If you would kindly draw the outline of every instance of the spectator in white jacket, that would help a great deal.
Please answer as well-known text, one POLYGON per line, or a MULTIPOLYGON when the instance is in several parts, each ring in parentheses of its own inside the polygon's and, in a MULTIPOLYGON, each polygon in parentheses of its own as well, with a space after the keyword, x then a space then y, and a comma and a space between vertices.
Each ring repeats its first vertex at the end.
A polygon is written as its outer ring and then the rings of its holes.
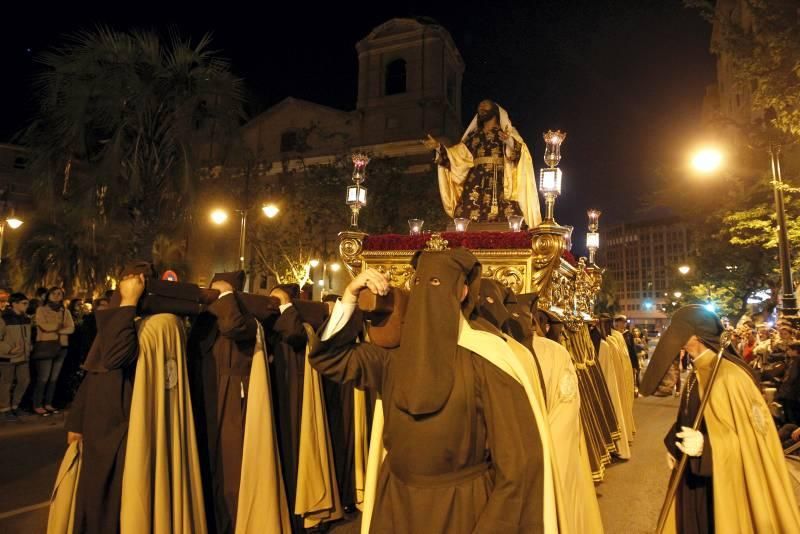
POLYGON ((36 382, 33 394, 33 408, 35 413, 44 416, 59 412, 52 404, 55 393, 56 386, 67 351, 69 335, 74 332, 74 323, 71 315, 63 305, 64 293, 61 288, 53 287, 47 293, 42 304, 36 311, 36 322, 37 334, 36 343, 31 357, 36 367, 36 382))

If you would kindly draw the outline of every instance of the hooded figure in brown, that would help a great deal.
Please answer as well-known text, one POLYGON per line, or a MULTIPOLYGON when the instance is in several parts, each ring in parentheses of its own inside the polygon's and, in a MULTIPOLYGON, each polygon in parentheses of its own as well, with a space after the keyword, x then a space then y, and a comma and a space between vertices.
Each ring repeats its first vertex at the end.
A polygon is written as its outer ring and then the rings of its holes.
POLYGON ((244 271, 229 273, 217 273, 212 280, 210 288, 220 290, 220 297, 195 319, 189 338, 190 367, 198 446, 203 470, 206 511, 210 532, 227 533, 234 532, 242 467, 242 456, 250 374, 257 335, 257 319, 244 308, 239 293, 244 287, 244 271))
MULTIPOLYGON (((349 285, 322 333, 322 341, 313 340, 311 363, 321 373, 340 382, 351 382, 358 388, 375 390, 382 399, 382 445, 386 454, 378 470, 372 513, 362 521, 362 532, 435 533, 558 532, 550 434, 533 391, 536 371, 528 356, 523 363, 497 334, 487 332, 474 320, 480 288, 480 264, 466 249, 423 253, 414 257, 415 271, 399 348, 389 350, 356 341, 362 329, 362 313, 356 309, 357 294, 364 288, 385 295, 389 282, 373 269, 362 272, 349 285)), ((371 450, 379 445, 373 436, 371 450)))
POLYGON ((135 322, 138 302, 144 290, 145 278, 154 274, 150 263, 141 262, 127 266, 120 277, 119 293, 121 297, 120 306, 96 312, 98 333, 84 364, 86 375, 76 395, 66 421, 69 443, 80 439, 81 457, 80 471, 74 511, 74 532, 112 534, 119 531, 123 474, 134 377, 139 349, 135 322))
POLYGON ((724 329, 719 318, 698 304, 680 308, 672 317, 670 325, 660 338, 641 385, 643 395, 653 394, 681 348, 685 348, 693 360, 693 372, 682 394, 676 423, 664 439, 672 469, 682 454, 689 456, 664 532, 694 533, 786 533, 798 531, 800 516, 775 425, 748 365, 720 339, 724 329), (709 396, 699 429, 692 429, 704 395, 709 396), (709 380, 718 361, 719 369, 712 385, 709 380))

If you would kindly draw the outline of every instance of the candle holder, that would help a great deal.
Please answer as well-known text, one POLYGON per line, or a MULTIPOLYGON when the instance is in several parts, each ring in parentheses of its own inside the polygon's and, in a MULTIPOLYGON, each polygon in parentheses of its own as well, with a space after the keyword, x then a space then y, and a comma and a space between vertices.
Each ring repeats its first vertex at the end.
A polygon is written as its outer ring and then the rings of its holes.
POLYGON ((456 233, 457 232, 466 232, 468 226, 470 222, 470 218, 453 218, 456 233))
POLYGON ((525 219, 521 216, 517 215, 513 215, 508 217, 509 228, 513 232, 517 232, 521 231, 522 222, 525 219))
POLYGON ((420 235, 422 232, 422 228, 424 224, 424 220, 420 219, 408 219, 409 231, 409 235, 420 235))
POLYGON ((549 130, 542 135, 546 145, 544 156, 545 163, 548 167, 540 170, 540 189, 545 199, 546 210, 544 223, 555 226, 557 224, 554 219, 554 208, 555 200, 561 194, 562 172, 557 166, 561 160, 560 147, 566 136, 565 132, 549 130))
POLYGON ((366 167, 370 160, 368 155, 361 153, 355 153, 352 157, 354 168, 352 176, 352 180, 354 184, 347 187, 347 193, 346 202, 351 210, 351 228, 358 228, 358 218, 361 208, 365 206, 367 202, 367 189, 361 185, 366 180, 366 167))
POLYGON ((599 218, 602 212, 596 209, 591 209, 587 211, 588 221, 588 231, 586 237, 586 245, 589 252, 589 265, 594 265, 595 261, 596 253, 600 246, 599 222, 599 218))

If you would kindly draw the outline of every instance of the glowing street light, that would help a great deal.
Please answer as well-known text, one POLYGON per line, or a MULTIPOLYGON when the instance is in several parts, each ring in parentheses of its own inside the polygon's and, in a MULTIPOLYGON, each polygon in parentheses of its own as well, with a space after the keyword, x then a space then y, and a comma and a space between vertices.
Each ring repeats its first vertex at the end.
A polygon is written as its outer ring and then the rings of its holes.
POLYGON ((320 262, 319 261, 318 259, 311 259, 309 263, 312 268, 314 268, 318 267, 320 262))
POLYGON ((335 273, 336 272, 337 272, 341 269, 341 265, 338 263, 332 263, 330 266, 331 271, 335 273))
POLYGON ((13 216, 6 219, 6 223, 8 224, 11 229, 18 229, 23 223, 23 221, 13 216))
POLYGON ((226 211, 222 209, 215 209, 210 213, 210 217, 213 223, 217 225, 221 225, 225 223, 229 217, 226 211))
POLYGON ((698 151, 692 156, 691 163, 692 167, 697 171, 706 174, 712 173, 716 171, 721 167, 724 158, 722 152, 715 148, 705 148, 698 151))
POLYGON ((0 262, 2 262, 2 253, 4 241, 4 236, 6 223, 12 230, 18 229, 24 222, 12 215, 4 219, 0 219, 0 262))
POLYGON ((279 213, 280 209, 274 204, 265 204, 262 208, 263 213, 270 219, 275 217, 279 213))
POLYGON ((680 291, 675 291, 673 294, 676 299, 680 299, 682 296, 682 292, 680 291))
POLYGON ((678 269, 679 273, 684 276, 688 274, 691 270, 690 266, 686 265, 681 265, 678 269))

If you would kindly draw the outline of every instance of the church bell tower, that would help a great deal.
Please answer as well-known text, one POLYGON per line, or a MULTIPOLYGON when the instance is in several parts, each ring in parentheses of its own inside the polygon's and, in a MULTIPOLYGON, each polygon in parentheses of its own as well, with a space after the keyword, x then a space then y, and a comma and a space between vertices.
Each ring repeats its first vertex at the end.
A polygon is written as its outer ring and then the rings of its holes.
POLYGON ((395 18, 377 27, 356 45, 359 61, 359 75, 357 109, 361 114, 361 144, 368 145, 423 139, 427 133, 453 141, 458 140, 462 134, 461 105, 461 87, 464 68, 464 62, 448 31, 431 19, 419 18, 395 18))

